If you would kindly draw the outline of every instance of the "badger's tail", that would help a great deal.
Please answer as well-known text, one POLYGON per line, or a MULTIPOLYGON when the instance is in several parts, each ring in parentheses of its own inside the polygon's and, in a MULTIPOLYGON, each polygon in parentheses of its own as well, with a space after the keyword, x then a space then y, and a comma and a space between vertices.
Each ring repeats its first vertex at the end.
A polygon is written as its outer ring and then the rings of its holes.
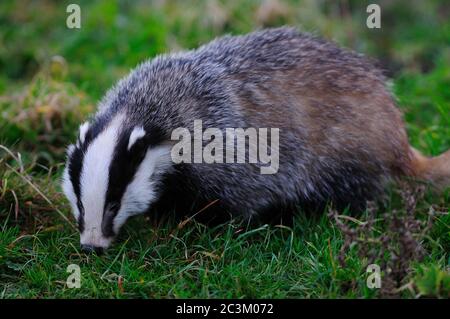
POLYGON ((412 167, 412 172, 415 178, 429 182, 439 193, 443 191, 450 186, 450 150, 437 157, 427 157, 423 155, 418 151, 411 147, 412 167))

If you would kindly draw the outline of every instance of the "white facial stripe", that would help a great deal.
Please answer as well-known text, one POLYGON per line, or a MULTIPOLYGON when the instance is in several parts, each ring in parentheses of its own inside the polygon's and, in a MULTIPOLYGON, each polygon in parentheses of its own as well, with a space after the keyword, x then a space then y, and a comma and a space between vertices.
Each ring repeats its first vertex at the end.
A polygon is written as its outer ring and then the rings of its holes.
POLYGON ((84 222, 85 228, 81 236, 81 243, 104 247, 107 241, 102 234, 101 226, 106 195, 109 179, 109 169, 117 142, 120 126, 124 119, 124 114, 116 116, 111 122, 108 127, 95 138, 89 146, 85 154, 80 178, 81 190, 81 200, 84 207, 84 222))
POLYGON ((89 122, 86 122, 82 124, 79 129, 79 136, 81 143, 84 143, 87 131, 88 131, 89 127, 89 122))
POLYGON ((148 150, 143 161, 140 165, 133 180, 127 187, 121 201, 121 206, 114 220, 113 225, 114 231, 117 233, 121 226, 124 224, 128 217, 144 212, 155 199, 157 194, 155 192, 154 185, 156 181, 150 177, 157 172, 161 172, 169 168, 172 162, 171 161, 170 153, 171 147, 167 145, 162 145, 148 150))
POLYGON ((62 187, 65 194, 68 199, 72 209, 75 219, 78 219, 79 215, 79 211, 76 202, 77 204, 77 199, 74 191, 73 186, 70 180, 69 172, 68 171, 68 167, 66 166, 63 173, 62 187))
POLYGON ((138 139, 142 138, 146 134, 145 130, 141 127, 138 127, 134 128, 130 136, 128 145, 127 149, 130 150, 131 148, 138 139))
POLYGON ((100 247, 105 248, 109 247, 113 239, 114 238, 109 238, 105 237, 101 234, 101 230, 99 230, 95 228, 92 228, 88 230, 84 230, 84 231, 80 236, 80 244, 82 245, 86 244, 87 245, 92 245, 96 247, 100 247))

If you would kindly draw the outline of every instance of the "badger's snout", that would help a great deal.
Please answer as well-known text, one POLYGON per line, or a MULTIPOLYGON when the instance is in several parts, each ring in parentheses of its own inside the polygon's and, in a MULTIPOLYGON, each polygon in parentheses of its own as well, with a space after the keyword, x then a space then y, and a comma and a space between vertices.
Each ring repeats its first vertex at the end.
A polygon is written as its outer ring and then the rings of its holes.
POLYGON ((104 251, 104 248, 102 247, 86 244, 81 244, 81 250, 85 253, 91 254, 94 253, 98 255, 102 255, 104 251))
POLYGON ((91 227, 93 228, 88 228, 83 231, 80 235, 80 242, 81 250, 86 253, 95 253, 99 255, 107 249, 113 241, 113 237, 106 237, 101 231, 100 227, 91 227))

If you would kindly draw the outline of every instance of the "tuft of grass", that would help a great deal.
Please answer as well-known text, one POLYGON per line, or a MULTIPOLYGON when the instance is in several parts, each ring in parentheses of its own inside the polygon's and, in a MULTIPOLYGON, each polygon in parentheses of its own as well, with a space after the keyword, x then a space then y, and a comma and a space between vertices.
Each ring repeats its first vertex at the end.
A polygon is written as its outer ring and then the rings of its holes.
MULTIPOLYGON (((430 206, 426 212, 423 207, 418 208, 418 203, 423 199, 426 189, 424 185, 416 185, 404 182, 398 192, 401 201, 400 210, 391 207, 388 211, 381 215, 382 207, 370 202, 364 221, 344 215, 340 215, 336 210, 330 209, 329 215, 343 234, 345 239, 340 251, 338 259, 341 267, 346 267, 346 255, 351 249, 355 250, 361 259, 365 261, 365 266, 376 265, 383 271, 383 278, 379 293, 380 297, 400 297, 403 290, 408 289, 412 292, 418 289, 421 293, 424 289, 421 279, 416 282, 410 278, 414 263, 422 263, 426 253, 426 247, 429 237, 429 233, 433 226, 433 222, 442 222, 442 217, 448 217, 448 211, 436 211, 436 207, 430 206)), ((442 247, 441 237, 445 237, 445 231, 429 247, 437 246, 446 250, 445 240, 442 247)), ((435 271, 446 272, 435 265, 434 266, 435 271)), ((436 296, 440 296, 438 286, 436 296)), ((443 263, 441 267, 445 269, 443 263)))
POLYGON ((48 68, 47 69, 35 76, 29 84, 9 95, 0 98, 0 107, 3 111, 1 115, 0 132, 5 132, 0 137, 0 143, 12 146, 16 150, 21 151, 26 159, 30 153, 34 156, 33 160, 42 166, 52 166, 64 159, 65 148, 69 140, 73 140, 75 134, 80 123, 85 120, 87 115, 94 110, 94 105, 91 99, 82 91, 76 88, 74 84, 57 78, 48 68))

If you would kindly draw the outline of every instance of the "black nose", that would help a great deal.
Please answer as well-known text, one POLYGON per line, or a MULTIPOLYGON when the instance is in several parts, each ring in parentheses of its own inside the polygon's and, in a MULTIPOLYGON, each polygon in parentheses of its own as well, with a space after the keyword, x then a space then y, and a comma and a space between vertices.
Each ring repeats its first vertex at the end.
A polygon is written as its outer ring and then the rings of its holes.
POLYGON ((104 249, 101 247, 99 247, 91 245, 82 244, 81 246, 81 250, 85 253, 90 253, 88 254, 97 253, 95 254, 99 255, 103 254, 104 249))

